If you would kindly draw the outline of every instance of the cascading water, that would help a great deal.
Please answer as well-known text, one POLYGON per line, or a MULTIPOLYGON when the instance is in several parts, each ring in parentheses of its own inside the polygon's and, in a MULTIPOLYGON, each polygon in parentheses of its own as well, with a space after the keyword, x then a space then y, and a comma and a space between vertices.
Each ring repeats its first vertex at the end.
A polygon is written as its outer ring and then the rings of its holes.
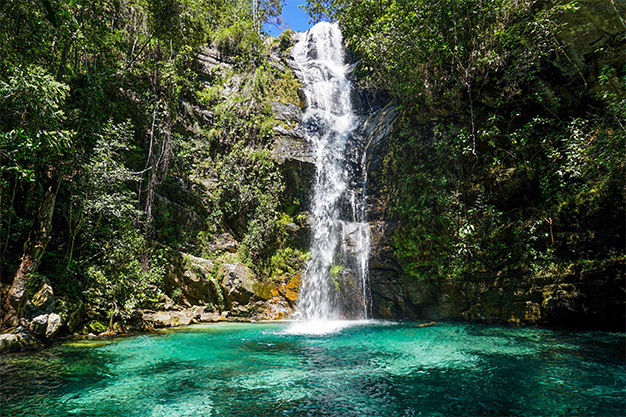
POLYGON ((351 101, 352 86, 346 75, 341 33, 337 24, 321 22, 303 34, 294 48, 294 59, 300 68, 308 106, 303 115, 304 134, 315 150, 316 173, 310 206, 310 218, 312 227, 311 246, 311 257, 306 267, 305 276, 296 313, 296 318, 312 321, 367 318, 369 302, 368 269, 369 245, 369 227, 366 220, 364 199, 366 178, 364 166, 365 160, 363 146, 355 144, 351 134, 358 124, 358 116, 354 113, 351 101))

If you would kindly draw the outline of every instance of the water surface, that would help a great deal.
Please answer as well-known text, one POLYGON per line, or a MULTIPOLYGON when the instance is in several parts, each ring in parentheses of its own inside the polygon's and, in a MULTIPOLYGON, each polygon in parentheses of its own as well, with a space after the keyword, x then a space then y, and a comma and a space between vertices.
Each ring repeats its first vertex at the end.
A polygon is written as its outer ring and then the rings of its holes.
POLYGON ((625 338, 623 334, 586 332, 580 333, 539 329, 496 327, 467 324, 439 324, 418 328, 419 323, 397 323, 361 321, 348 326, 330 326, 320 334, 307 334, 304 326, 287 323, 241 324, 235 323, 200 325, 169 332, 103 341, 86 341, 66 343, 39 352, 0 355, 0 416, 392 416, 492 416, 579 415, 626 416, 625 338))

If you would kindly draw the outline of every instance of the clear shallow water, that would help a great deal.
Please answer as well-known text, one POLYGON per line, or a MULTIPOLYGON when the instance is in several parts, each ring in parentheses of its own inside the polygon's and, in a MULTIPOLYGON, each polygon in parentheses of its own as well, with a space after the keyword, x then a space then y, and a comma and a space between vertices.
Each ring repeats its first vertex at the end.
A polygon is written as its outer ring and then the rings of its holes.
POLYGON ((428 327, 416 327, 418 323, 392 323, 365 321, 346 327, 338 326, 321 335, 306 334, 289 323, 200 325, 167 333, 112 340, 67 343, 35 353, 0 355, 0 415, 5 416, 415 416, 577 415, 622 416, 626 414, 625 338, 623 334, 597 333, 577 333, 536 329, 491 327, 468 324, 439 324, 428 327))

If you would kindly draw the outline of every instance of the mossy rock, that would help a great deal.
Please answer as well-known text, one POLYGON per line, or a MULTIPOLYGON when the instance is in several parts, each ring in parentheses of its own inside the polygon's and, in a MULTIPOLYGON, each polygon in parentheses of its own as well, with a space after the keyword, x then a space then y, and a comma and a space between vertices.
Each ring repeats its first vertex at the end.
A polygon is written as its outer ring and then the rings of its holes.
POLYGON ((83 333, 92 333, 97 334, 105 332, 107 329, 107 325, 99 321, 95 320, 93 320, 88 323, 83 329, 83 333))

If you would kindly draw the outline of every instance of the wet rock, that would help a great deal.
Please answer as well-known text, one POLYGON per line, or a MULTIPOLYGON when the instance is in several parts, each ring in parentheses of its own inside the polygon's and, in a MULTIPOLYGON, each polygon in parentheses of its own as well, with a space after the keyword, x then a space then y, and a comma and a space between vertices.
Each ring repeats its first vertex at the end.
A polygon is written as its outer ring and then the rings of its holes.
POLYGON ((295 302, 299 299, 300 291, 302 281, 300 272, 291 278, 288 282, 281 284, 280 288, 280 292, 288 301, 295 302))
POLYGON ((295 122, 300 122, 302 118, 302 114, 301 110, 298 106, 289 103, 285 104, 280 102, 270 101, 270 102, 275 119, 279 120, 295 122))
POLYGON ((399 222, 385 221, 378 221, 370 222, 370 252, 369 265, 370 269, 381 269, 401 272, 401 268, 400 264, 391 245, 393 235, 399 226, 399 222))
POLYGON ((283 60, 291 70, 293 72, 294 76, 300 80, 304 79, 303 78, 302 71, 298 64, 293 59, 291 56, 284 56, 283 60))
POLYGON ((314 164, 314 157, 313 150, 310 144, 306 139, 301 131, 294 129, 288 130, 281 126, 274 126, 274 136, 275 138, 272 153, 275 159, 281 164, 283 164, 287 161, 297 161, 309 164, 314 164))

